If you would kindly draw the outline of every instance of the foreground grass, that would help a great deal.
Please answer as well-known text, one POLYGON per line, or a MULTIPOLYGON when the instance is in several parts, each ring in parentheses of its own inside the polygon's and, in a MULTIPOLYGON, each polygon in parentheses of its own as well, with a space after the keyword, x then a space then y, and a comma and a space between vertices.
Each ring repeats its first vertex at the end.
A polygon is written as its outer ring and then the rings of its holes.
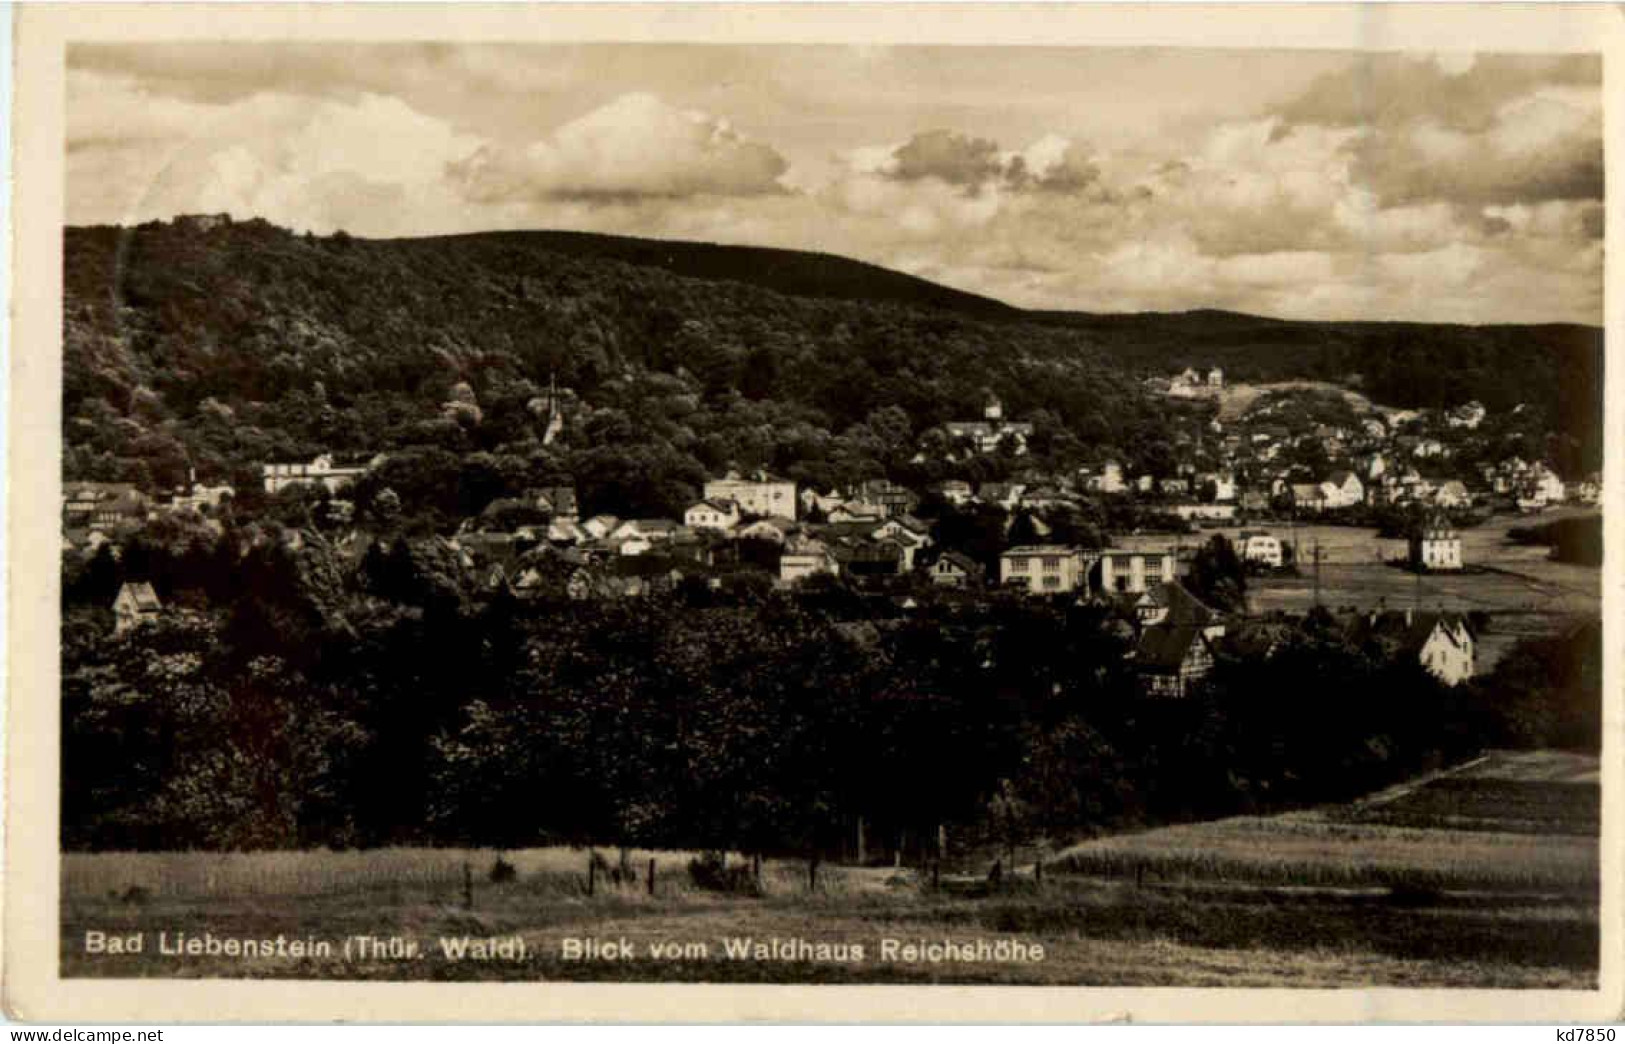
POLYGON ((391 849, 368 852, 73 854, 63 856, 61 972, 65 976, 529 981, 542 979, 779 982, 930 982, 1097 985, 1441 986, 1595 988, 1599 955, 1596 835, 1579 831, 1585 808, 1551 834, 1522 831, 1533 814, 1561 809, 1550 787, 1588 780, 1592 763, 1517 755, 1487 759, 1468 770, 1398 788, 1345 808, 1185 825, 1089 842, 1048 860, 1042 884, 1028 867, 998 890, 971 880, 931 881, 908 870, 824 866, 811 892, 804 863, 768 861, 756 897, 697 888, 687 871, 690 853, 628 853, 632 880, 588 879, 586 851, 558 848, 503 853, 518 877, 490 881, 495 851, 391 849), (419 947, 412 956, 246 957, 158 954, 159 933, 342 941, 355 935, 390 936, 419 947), (1043 947, 1042 960, 887 960, 887 940, 1043 947), (823 956, 734 960, 726 940, 805 940, 829 949, 823 956), (569 959, 567 942, 586 938, 626 943, 633 957, 611 961, 569 959), (491 960, 454 959, 440 939, 502 939, 508 952, 491 960), (87 953, 91 932, 144 941, 140 954, 87 953), (1477 818, 1472 829, 1448 829, 1465 807, 1477 818), (676 959, 654 955, 653 944, 684 946, 676 959), (648 891, 648 860, 655 860, 655 893, 648 891))
POLYGON ((1052 878, 1042 887, 973 900, 938 894, 909 884, 880 893, 750 899, 698 896, 655 898, 616 893, 569 899, 519 883, 486 888, 473 911, 405 896, 328 895, 293 904, 283 900, 157 900, 139 906, 108 899, 74 901, 63 924, 62 973, 67 976, 527 980, 549 979, 804 982, 959 982, 1113 985, 1469 985, 1483 987, 1585 987, 1594 984, 1597 949, 1595 907, 1534 898, 1513 902, 1482 898, 1434 902, 1421 909, 1386 895, 1295 894, 1262 889, 1215 893, 1192 888, 1052 878), (396 935, 420 942, 425 956, 411 960, 165 958, 150 951, 158 930, 230 937, 396 935), (1042 962, 881 962, 881 940, 1016 941, 1044 946, 1042 962), (864 946, 865 962, 727 960, 725 938, 792 939, 864 946), (436 944, 442 936, 518 936, 526 948, 522 961, 449 961, 436 944), (627 939, 637 956, 613 963, 565 960, 566 938, 627 939), (126 957, 85 954, 85 931, 146 932, 148 953, 126 957), (671 961, 649 956, 652 942, 705 945, 706 957, 671 961))

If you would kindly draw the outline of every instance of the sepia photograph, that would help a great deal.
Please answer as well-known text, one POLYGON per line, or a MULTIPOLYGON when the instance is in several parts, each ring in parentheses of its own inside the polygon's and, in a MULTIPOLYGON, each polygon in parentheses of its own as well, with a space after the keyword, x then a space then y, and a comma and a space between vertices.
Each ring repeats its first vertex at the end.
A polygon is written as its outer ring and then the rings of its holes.
POLYGON ((707 984, 1600 991, 1610 961, 1603 901, 1604 703, 1605 131, 1602 51, 1327 45, 837 42, 782 39, 68 39, 61 52, 59 357, 52 354, 50 542, 11 546, 49 577, 52 707, 54 892, 32 896, 56 936, 35 958, 68 980, 707 984))

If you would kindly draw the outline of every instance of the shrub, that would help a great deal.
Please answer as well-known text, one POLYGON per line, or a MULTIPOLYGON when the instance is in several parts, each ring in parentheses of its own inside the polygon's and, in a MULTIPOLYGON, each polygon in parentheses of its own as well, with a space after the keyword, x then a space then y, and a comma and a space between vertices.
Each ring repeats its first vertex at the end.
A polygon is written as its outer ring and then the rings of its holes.
POLYGON ((759 882, 749 863, 728 867, 725 853, 717 851, 708 851, 689 861, 689 874, 695 886, 705 890, 744 895, 757 896, 762 894, 759 882))

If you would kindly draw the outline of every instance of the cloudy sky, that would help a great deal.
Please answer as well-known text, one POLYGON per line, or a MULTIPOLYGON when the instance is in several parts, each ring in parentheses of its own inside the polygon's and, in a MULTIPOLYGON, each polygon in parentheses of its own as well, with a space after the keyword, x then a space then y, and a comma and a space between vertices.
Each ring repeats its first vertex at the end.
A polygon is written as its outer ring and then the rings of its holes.
POLYGON ((261 217, 296 229, 384 237, 505 228, 560 228, 813 249, 852 256, 1029 307, 1115 312, 1220 307, 1286 317, 1602 323, 1603 276, 1601 63, 1593 57, 1054 48, 651 45, 214 45, 73 46, 69 51, 67 185, 70 224, 127 223, 197 211, 261 217))

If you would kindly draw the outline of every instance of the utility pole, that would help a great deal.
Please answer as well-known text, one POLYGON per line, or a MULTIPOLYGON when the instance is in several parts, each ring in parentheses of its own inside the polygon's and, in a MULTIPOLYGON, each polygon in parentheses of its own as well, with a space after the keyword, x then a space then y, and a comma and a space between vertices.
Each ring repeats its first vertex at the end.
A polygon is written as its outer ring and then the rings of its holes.
POLYGON ((1316 536, 1313 549, 1314 577, 1313 585, 1314 595, 1314 604, 1316 608, 1321 608, 1321 568, 1322 550, 1316 536))

